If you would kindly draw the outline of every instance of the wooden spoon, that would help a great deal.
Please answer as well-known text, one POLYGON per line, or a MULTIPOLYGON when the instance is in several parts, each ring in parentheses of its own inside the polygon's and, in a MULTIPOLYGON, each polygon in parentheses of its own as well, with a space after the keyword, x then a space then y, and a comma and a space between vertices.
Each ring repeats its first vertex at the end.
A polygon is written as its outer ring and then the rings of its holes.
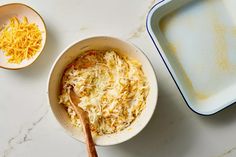
POLYGON ((88 155, 90 157, 98 157, 91 133, 90 126, 89 118, 88 117, 88 113, 82 109, 82 108, 77 105, 79 102, 80 101, 77 95, 74 91, 72 87, 70 90, 70 98, 69 96, 70 102, 74 110, 79 118, 82 125, 85 137, 87 147, 88 155))

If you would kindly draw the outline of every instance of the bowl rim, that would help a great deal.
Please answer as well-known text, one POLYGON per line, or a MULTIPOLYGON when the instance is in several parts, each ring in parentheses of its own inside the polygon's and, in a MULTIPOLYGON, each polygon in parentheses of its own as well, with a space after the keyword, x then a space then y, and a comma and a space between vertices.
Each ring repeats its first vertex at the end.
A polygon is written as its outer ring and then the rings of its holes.
POLYGON ((13 5, 18 5, 26 7, 31 10, 38 15, 42 22, 44 27, 45 37, 45 42, 42 46, 42 48, 40 52, 39 50, 39 55, 30 63, 22 67, 16 68, 11 68, 4 66, 0 65, 0 69, 1 68, 8 70, 19 70, 29 66, 33 64, 39 57, 42 53, 44 51, 47 40, 47 28, 45 22, 40 14, 34 9, 28 5, 24 4, 25 3, 21 3, 15 2, 17 3, 9 3, 1 5, 0 4, 0 8, 13 5))
POLYGON ((63 127, 61 123, 55 114, 53 110, 50 101, 49 90, 50 80, 52 75, 53 69, 54 71, 55 66, 59 60, 70 48, 83 41, 87 40, 103 38, 106 38, 118 40, 129 45, 130 46, 136 49, 142 54, 149 64, 151 70, 153 74, 155 80, 155 84, 156 86, 152 88, 156 88, 156 94, 153 106, 153 109, 149 114, 148 118, 144 121, 142 126, 137 129, 137 131, 132 134, 132 135, 115 142, 114 141, 109 143, 104 144, 100 143, 99 144, 95 143, 96 146, 111 146, 115 145, 120 144, 129 140, 138 135, 148 124, 153 116, 154 112, 155 112, 158 100, 159 95, 159 91, 157 77, 156 73, 152 64, 150 60, 144 52, 138 47, 134 44, 129 41, 128 41, 118 38, 115 37, 102 35, 103 36, 91 36, 80 39, 73 42, 62 51, 55 60, 51 67, 48 77, 47 82, 47 97, 50 108, 57 122, 63 128, 64 132, 77 141, 82 142, 80 143, 85 143, 85 141, 79 139, 75 136, 69 131, 64 127, 63 127))

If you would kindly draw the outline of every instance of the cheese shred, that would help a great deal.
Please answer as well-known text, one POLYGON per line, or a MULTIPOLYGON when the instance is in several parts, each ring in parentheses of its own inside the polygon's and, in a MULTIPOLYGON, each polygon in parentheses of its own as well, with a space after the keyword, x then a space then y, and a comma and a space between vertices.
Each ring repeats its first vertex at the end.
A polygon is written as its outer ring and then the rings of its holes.
POLYGON ((130 59, 113 51, 108 51, 104 52, 98 51, 90 51, 86 52, 71 64, 66 70, 62 79, 62 89, 59 98, 59 102, 65 106, 70 117, 73 125, 77 126, 81 126, 80 122, 69 101, 69 91, 72 86, 81 101, 77 104, 76 104, 88 112, 92 132, 96 135, 102 135, 115 133, 123 130, 129 126, 137 117, 145 107, 149 89, 148 82, 142 70, 142 66, 138 61, 130 59))
POLYGON ((4 27, 3 26, 0 30, 0 48, 4 53, 7 56, 9 56, 8 61, 10 63, 20 64, 23 60, 32 58, 40 49, 42 44, 42 34, 38 27, 35 23, 29 23, 27 17, 23 17, 23 19, 21 22, 18 18, 14 17, 12 19, 11 17, 9 24, 4 27))

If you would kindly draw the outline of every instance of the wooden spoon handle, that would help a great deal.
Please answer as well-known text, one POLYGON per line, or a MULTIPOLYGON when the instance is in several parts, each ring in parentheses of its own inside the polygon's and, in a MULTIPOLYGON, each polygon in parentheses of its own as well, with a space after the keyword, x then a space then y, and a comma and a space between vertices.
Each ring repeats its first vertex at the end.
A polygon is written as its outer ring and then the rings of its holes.
POLYGON ((85 136, 86 143, 87 147, 88 155, 90 157, 98 157, 93 139, 91 133, 89 119, 87 113, 88 112, 86 112, 82 109, 79 107, 77 107, 73 104, 75 103, 72 103, 72 107, 73 107, 76 113, 79 117, 79 118, 81 121, 81 125, 82 125, 85 136))
MULTIPOLYGON (((88 116, 87 115, 85 116, 84 117, 83 129, 85 132, 85 136, 87 145, 87 149, 89 157, 98 157, 96 150, 95 145, 93 141, 93 139, 91 133, 89 122, 88 116)), ((86 113, 85 113, 83 114, 88 114, 86 113)))

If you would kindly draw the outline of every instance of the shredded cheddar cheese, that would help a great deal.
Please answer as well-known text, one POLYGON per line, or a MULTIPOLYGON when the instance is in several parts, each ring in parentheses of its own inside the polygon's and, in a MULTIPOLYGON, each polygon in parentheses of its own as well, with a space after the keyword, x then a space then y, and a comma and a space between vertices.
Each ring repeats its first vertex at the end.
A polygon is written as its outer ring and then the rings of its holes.
POLYGON ((9 24, 4 27, 0 30, 0 48, 4 53, 7 56, 9 56, 8 62, 13 63, 19 64, 20 63, 25 59, 29 59, 31 58, 40 50, 41 46, 42 38, 42 34, 38 27, 35 23, 29 23, 27 17, 23 17, 22 23, 18 18, 14 17, 12 19, 11 17, 9 24))
POLYGON ((148 82, 142 70, 141 64, 135 60, 129 59, 113 51, 102 52, 100 51, 89 51, 78 57, 65 71, 62 80, 62 89, 59 98, 59 102, 65 106, 70 117, 72 124, 78 127, 81 127, 80 122, 69 101, 69 92, 72 85, 74 90, 80 99, 80 101, 78 105, 88 112, 92 132, 96 135, 102 135, 115 133, 128 127, 137 117, 141 113, 145 106, 149 88, 148 82))

